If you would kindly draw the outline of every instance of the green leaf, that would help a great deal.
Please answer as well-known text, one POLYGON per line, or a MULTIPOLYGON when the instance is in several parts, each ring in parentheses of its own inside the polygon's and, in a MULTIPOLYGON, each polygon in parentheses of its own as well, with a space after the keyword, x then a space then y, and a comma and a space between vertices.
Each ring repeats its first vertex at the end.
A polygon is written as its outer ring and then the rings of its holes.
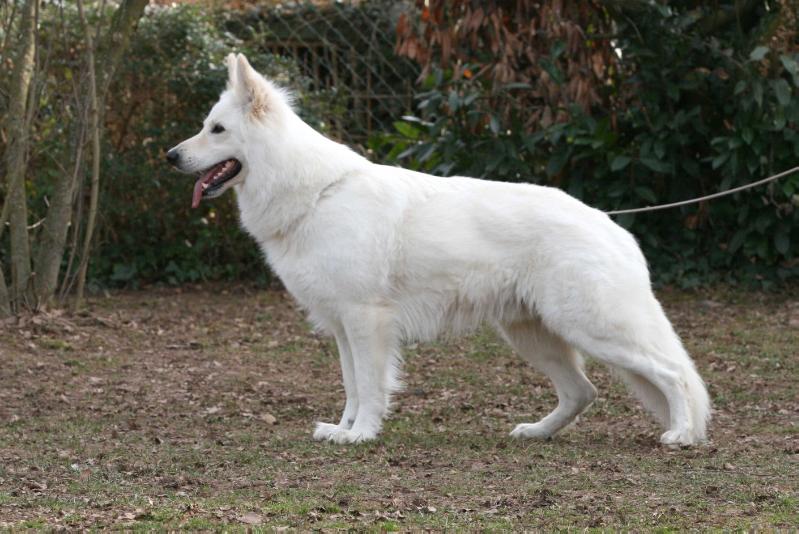
POLYGON ((397 121, 393 123, 395 128, 402 136, 412 139, 416 139, 419 137, 419 133, 418 129, 414 126, 406 122, 397 121))
MULTIPOLYGON (((730 152, 725 152, 715 157, 712 161, 712 168, 715 169, 719 168, 722 165, 728 160, 730 156, 730 152)), ((721 189, 726 189, 725 187, 721 189)))
POLYGON ((492 115, 490 119, 489 125, 490 129, 495 135, 498 134, 500 126, 498 117, 496 115, 492 115))
POLYGON ((787 121, 786 120, 783 110, 779 108, 776 109, 774 120, 774 125, 777 130, 782 130, 785 126, 787 121))
POLYGON ((431 123, 427 122, 420 118, 412 115, 403 115, 401 118, 403 121, 413 123, 417 123, 423 125, 429 126, 430 124, 431 123))
POLYGON ((475 92, 468 95, 464 100, 463 105, 465 106, 469 106, 478 98, 479 98, 480 94, 475 92))
POLYGON ((794 173, 788 176, 787 176, 785 180, 781 180, 782 184, 782 189, 785 195, 789 197, 797 190, 799 190, 799 175, 794 173))
POLYGON ((750 54, 749 58, 753 61, 761 61, 769 51, 769 47, 761 45, 755 48, 750 54))
POLYGON ((671 166, 663 162, 653 158, 641 158, 640 162, 647 167, 652 170, 659 173, 667 173, 671 171, 671 166))
POLYGON ((547 166, 546 170, 547 176, 553 176, 561 172, 561 171, 567 162, 569 158, 570 152, 569 150, 562 150, 554 154, 550 159, 547 166))
POLYGON ((544 57, 540 61, 541 66, 550 76, 558 85, 562 85, 565 80, 563 75, 559 68, 548 58, 544 57))
POLYGON ((781 55, 780 59, 784 67, 790 74, 795 75, 799 75, 799 63, 788 55, 781 55))
POLYGON ((460 103, 460 99, 456 91, 450 90, 448 97, 448 106, 451 111, 457 111, 460 103))
POLYGON ((752 129, 747 127, 744 127, 742 131, 742 138, 747 145, 751 144, 752 141, 754 136, 752 129))
POLYGON ((418 147, 420 154, 417 158, 419 162, 424 162, 430 158, 434 154, 436 147, 435 143, 430 143, 428 146, 422 145, 418 147))
POLYGON ((566 47, 565 43, 561 40, 557 40, 553 45, 550 53, 553 58, 557 58, 565 51, 566 47))
POLYGON ((746 239, 748 235, 748 230, 741 230, 736 233, 731 240, 728 248, 731 253, 735 253, 742 245, 746 239))
POLYGON ((417 147, 416 145, 412 145, 398 154, 396 157, 397 160, 402 160, 411 156, 417 152, 417 147))
POLYGON ((612 161, 610 167, 612 172, 616 172, 621 170, 628 166, 631 161, 631 158, 623 155, 617 155, 612 161))
POLYGON ((691 159, 681 159, 681 167, 691 176, 696 178, 699 174, 699 165, 695 160, 691 159))
POLYGON ((514 83, 509 83, 502 86, 501 85, 501 89, 505 90, 522 89, 530 89, 531 87, 532 86, 528 83, 520 82, 512 82, 514 83))
POLYGON ((781 106, 786 106, 790 103, 791 97, 791 89, 787 81, 783 79, 779 79, 773 82, 773 88, 775 92, 777 99, 781 106))
POLYGON ((753 84, 753 95, 758 107, 762 107, 763 97, 763 88, 762 84, 759 80, 755 80, 753 84))
POLYGON ((738 95, 746 89, 746 81, 742 80, 740 80, 736 85, 734 90, 734 94, 737 96, 738 95))
POLYGON ((774 243, 775 247, 779 253, 785 256, 790 249, 790 238, 788 232, 783 229, 785 228, 781 226, 779 231, 775 234, 774 239, 774 243))
POLYGON ((654 151, 656 156, 660 159, 662 159, 665 155, 665 146, 663 142, 664 141, 658 140, 654 143, 654 151))
POLYGON ((652 203, 656 203, 657 199, 655 194, 650 188, 643 186, 637 186, 634 190, 639 197, 647 201, 652 203))
POLYGON ((680 91, 678 86, 674 84, 668 84, 666 88, 666 90, 668 97, 675 101, 679 100, 680 91))

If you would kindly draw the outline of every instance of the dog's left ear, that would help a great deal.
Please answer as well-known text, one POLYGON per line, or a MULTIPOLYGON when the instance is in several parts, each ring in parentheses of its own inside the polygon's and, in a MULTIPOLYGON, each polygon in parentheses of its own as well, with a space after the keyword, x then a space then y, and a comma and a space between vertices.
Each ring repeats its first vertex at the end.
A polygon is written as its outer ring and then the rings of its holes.
POLYGON ((228 88, 232 88, 235 84, 236 78, 236 73, 237 59, 236 54, 231 53, 226 56, 225 62, 228 72, 228 88))
POLYGON ((252 67, 246 58, 243 54, 236 55, 235 68, 228 67, 233 83, 233 87, 243 104, 249 108, 250 113, 257 117, 261 116, 266 110, 268 106, 268 88, 265 81, 252 67), (231 72, 235 70, 235 75, 231 72))

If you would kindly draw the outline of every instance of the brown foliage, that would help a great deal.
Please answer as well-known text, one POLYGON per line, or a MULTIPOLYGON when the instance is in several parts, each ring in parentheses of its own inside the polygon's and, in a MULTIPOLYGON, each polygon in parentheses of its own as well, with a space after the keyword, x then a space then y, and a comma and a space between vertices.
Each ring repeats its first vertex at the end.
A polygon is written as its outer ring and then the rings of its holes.
POLYGON ((526 83, 532 87, 520 95, 522 105, 533 115, 527 125, 532 128, 566 119, 568 106, 576 104, 588 112, 595 106, 606 105, 608 97, 603 89, 608 83, 618 59, 610 43, 610 19, 598 2, 567 2, 563 0, 513 0, 482 2, 467 0, 417 0, 417 12, 403 14, 398 22, 397 53, 415 60, 424 67, 423 76, 428 73, 434 64, 453 68, 454 77, 484 77, 495 84, 526 83), (553 70, 561 73, 560 80, 552 78, 553 70), (477 66, 473 71, 466 66, 477 66))

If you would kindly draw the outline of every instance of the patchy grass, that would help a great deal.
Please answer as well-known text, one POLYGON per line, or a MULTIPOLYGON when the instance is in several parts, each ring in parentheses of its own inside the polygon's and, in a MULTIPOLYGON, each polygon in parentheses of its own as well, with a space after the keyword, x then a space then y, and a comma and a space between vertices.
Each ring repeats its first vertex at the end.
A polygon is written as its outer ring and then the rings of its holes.
POLYGON ((710 386, 716 409, 708 446, 679 450, 664 449, 656 443, 660 432, 601 366, 590 364, 589 373, 602 394, 574 429, 545 443, 511 441, 506 435, 517 422, 537 420, 556 403, 548 381, 521 362, 488 330, 453 342, 412 346, 407 352, 407 387, 379 442, 347 448, 310 440, 313 420, 335 421, 344 402, 336 354, 332 342, 313 335, 286 295, 237 286, 196 290, 152 290, 91 300, 88 311, 77 315, 49 314, 3 323, 0 334, 0 527, 124 527, 138 530, 173 528, 266 528, 399 530, 418 529, 513 529, 608 526, 643 529, 792 527, 799 524, 799 400, 798 395, 799 299, 795 294, 767 295, 718 290, 707 294, 667 292, 662 296, 669 313, 710 386))

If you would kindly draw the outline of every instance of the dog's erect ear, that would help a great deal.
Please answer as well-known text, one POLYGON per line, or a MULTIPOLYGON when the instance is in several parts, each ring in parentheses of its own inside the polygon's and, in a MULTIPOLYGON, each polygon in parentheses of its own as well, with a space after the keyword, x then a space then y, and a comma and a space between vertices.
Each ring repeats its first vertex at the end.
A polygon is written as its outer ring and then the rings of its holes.
POLYGON ((263 114, 266 110, 268 106, 268 87, 265 81, 252 67, 246 58, 243 54, 237 54, 235 64, 235 76, 232 83, 234 89, 243 103, 249 108, 250 113, 257 117, 263 114))
POLYGON ((228 72, 228 88, 234 87, 236 80, 236 73, 237 59, 235 53, 231 53, 226 56, 225 62, 228 72))

